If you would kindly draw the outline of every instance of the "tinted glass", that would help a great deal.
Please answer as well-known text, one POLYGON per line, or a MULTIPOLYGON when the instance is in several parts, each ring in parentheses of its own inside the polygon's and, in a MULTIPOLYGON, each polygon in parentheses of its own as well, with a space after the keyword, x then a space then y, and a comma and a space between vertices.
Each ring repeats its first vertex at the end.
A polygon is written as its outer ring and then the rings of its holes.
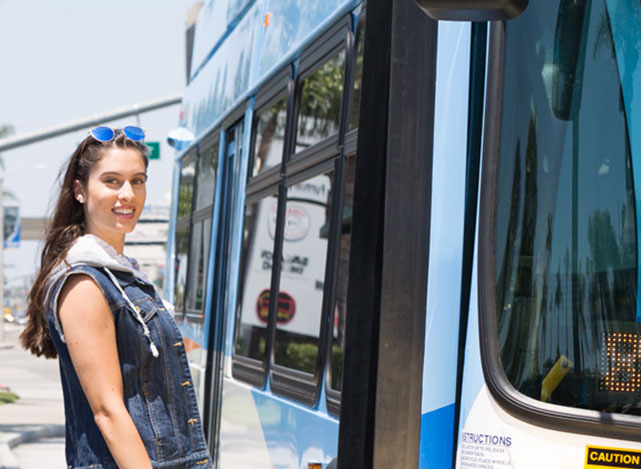
POLYGON ((254 176, 270 168, 280 164, 282 161, 287 108, 285 95, 273 105, 267 109, 258 113, 255 122, 254 161, 251 175, 254 176))
POLYGON ((362 85, 363 55, 364 51, 365 26, 364 21, 361 21, 358 28, 356 40, 356 48, 357 54, 355 67, 354 80, 352 91, 351 110, 349 126, 349 131, 358 128, 358 125, 360 113, 361 89, 362 85))
POLYGON ((332 172, 328 172, 287 188, 287 197, 279 296, 276 314, 276 336, 274 356, 277 364, 313 374, 317 359, 323 298, 329 223, 332 172))
POLYGON ((185 292, 187 277, 187 260, 189 244, 189 223, 181 223, 176 232, 176 247, 175 262, 174 266, 175 272, 174 304, 177 314, 184 311, 185 292))
POLYGON ((205 299, 206 285, 206 277, 210 244, 211 228, 211 219, 208 218, 200 222, 196 223, 192 226, 188 281, 186 304, 186 310, 188 314, 198 316, 202 318, 205 299))
POLYGON ((608 12, 604 1, 574 2, 552 0, 531 3, 522 16, 506 23, 506 51, 495 231, 497 320, 501 358, 506 375, 516 389, 535 399, 567 406, 613 412, 641 414, 641 363, 639 356, 641 325, 637 318, 637 239, 631 154, 619 70, 608 12))
POLYGON ((336 280, 333 324, 333 330, 330 363, 330 387, 338 391, 342 390, 343 370, 343 362, 345 347, 345 331, 347 304, 347 297, 349 270, 349 257, 351 242, 351 229, 354 186, 356 156, 346 159, 345 181, 343 187, 343 193, 342 220, 340 230, 338 264, 336 280))
POLYGON ((303 150, 323 139, 338 132, 341 107, 345 59, 345 51, 340 52, 303 81, 302 86, 297 128, 296 147, 296 152, 303 150))
POLYGON ((193 199, 194 185, 194 181, 196 165, 196 159, 189 155, 182 159, 179 189, 178 202, 177 217, 180 219, 191 214, 193 199))
POLYGON ((243 233, 239 286, 237 334, 236 332, 235 348, 235 354, 261 360, 263 359, 265 347, 265 331, 267 326, 273 252, 278 200, 275 195, 246 206, 243 233))
POLYGON ((214 197, 216 184, 216 177, 218 162, 219 144, 217 142, 201 153, 198 165, 195 205, 194 211, 212 205, 214 197))

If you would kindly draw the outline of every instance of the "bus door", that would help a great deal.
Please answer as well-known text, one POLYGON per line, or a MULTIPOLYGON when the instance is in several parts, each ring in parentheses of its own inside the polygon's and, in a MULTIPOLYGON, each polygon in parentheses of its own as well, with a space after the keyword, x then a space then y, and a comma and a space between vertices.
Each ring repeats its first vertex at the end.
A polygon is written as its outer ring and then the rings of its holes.
POLYGON ((216 234, 213 238, 212 249, 216 261, 211 273, 213 280, 213 296, 209 327, 209 346, 207 390, 208 428, 208 441, 213 460, 217 459, 218 438, 220 423, 220 412, 222 396, 222 382, 223 378, 225 327, 229 327, 225 320, 225 315, 229 299, 228 297, 229 263, 232 246, 231 242, 233 218, 232 213, 238 197, 238 172, 242 141, 244 122, 241 120, 228 128, 224 134, 224 148, 221 163, 221 177, 219 198, 220 202, 214 216, 217 221, 216 234))
POLYGON ((456 467, 547 468, 641 467, 641 318, 639 304, 639 224, 641 220, 641 150, 639 132, 641 77, 639 54, 641 43, 641 4, 615 0, 532 0, 519 18, 491 26, 477 258, 470 309, 456 467))

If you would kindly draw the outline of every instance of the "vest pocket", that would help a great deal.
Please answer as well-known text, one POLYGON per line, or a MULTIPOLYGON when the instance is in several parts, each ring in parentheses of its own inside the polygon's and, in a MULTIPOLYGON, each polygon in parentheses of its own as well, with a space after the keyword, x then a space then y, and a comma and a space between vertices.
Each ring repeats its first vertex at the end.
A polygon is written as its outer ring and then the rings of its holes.
POLYGON ((138 310, 144 322, 149 322, 152 317, 156 314, 158 310, 155 304, 151 298, 146 297, 141 299, 135 300, 133 302, 134 306, 139 309, 138 310))

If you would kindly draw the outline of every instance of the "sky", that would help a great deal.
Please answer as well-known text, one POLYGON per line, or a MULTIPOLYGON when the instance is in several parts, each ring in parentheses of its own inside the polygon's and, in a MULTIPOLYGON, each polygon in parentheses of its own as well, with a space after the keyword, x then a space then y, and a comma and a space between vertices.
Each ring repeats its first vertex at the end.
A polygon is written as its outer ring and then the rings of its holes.
MULTIPOLYGON (((185 90, 185 17, 196 0, 0 0, 0 125, 11 124, 18 135, 88 117, 131 105, 169 96, 185 90)), ((21 217, 40 217, 49 215, 58 189, 57 176, 62 166, 90 129, 86 129, 38 143, 3 152, 4 170, 0 170, 5 190, 14 193, 20 203, 21 217)), ((161 141, 161 159, 150 162, 147 203, 154 204, 169 203, 175 151, 166 144, 166 134, 177 125, 180 109, 178 104, 163 109, 143 114, 107 123, 115 127, 139 123, 147 132, 147 141, 161 141)), ((39 242, 22 241, 20 248, 4 250, 4 276, 10 284, 33 273, 37 267, 39 242)))

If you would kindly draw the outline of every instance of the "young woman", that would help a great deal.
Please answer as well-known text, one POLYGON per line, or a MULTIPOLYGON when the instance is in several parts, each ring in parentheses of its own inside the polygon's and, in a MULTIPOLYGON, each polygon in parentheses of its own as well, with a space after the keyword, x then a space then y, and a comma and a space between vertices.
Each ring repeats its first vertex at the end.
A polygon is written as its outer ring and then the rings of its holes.
POLYGON ((170 313, 172 308, 163 302, 141 272, 136 261, 123 255, 125 234, 133 230, 144 206, 146 191, 147 150, 142 129, 130 126, 123 129, 94 128, 72 155, 66 170, 41 257, 41 267, 28 298, 27 325, 21 336, 23 346, 38 356, 59 358, 66 417, 66 457, 68 466, 75 468, 210 468, 211 464, 202 431, 191 377, 181 335, 170 313))

